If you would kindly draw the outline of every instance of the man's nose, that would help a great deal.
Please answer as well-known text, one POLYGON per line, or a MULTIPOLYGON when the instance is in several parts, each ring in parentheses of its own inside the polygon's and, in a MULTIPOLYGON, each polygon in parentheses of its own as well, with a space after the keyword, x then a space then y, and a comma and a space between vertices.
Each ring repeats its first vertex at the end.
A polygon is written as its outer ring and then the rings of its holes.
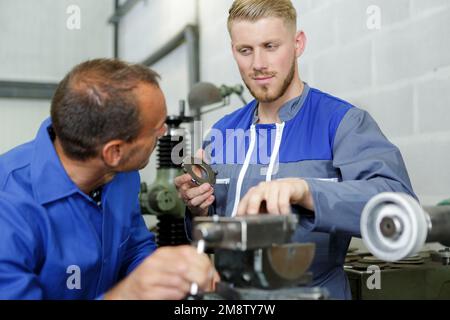
POLYGON ((254 52, 253 65, 253 69, 256 71, 263 71, 263 70, 267 69, 267 61, 265 53, 264 54, 263 50, 255 50, 254 52))

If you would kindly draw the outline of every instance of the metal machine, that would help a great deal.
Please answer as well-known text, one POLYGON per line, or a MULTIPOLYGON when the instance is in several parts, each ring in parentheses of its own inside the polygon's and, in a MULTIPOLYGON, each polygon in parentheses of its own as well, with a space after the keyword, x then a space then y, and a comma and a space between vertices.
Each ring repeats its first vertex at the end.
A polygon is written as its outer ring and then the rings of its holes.
MULTIPOLYGON (((184 123, 194 123, 194 117, 185 115, 185 101, 180 101, 180 115, 166 117, 166 122, 168 129, 167 133, 158 141, 157 158, 158 163, 156 180, 150 185, 142 183, 139 197, 142 214, 156 215, 158 221, 156 231, 157 242, 158 246, 189 244, 185 231, 184 220, 186 207, 179 197, 173 182, 176 177, 193 168, 188 166, 182 168, 183 160, 187 156, 189 144, 186 138, 189 134, 185 128, 180 126, 184 123)), ((246 104, 242 95, 244 90, 242 85, 229 86, 225 85, 218 87, 210 83, 202 82, 194 85, 189 94, 189 106, 198 120, 202 114, 221 108, 230 103, 230 95, 235 94, 246 104), (221 105, 205 111, 203 108, 221 102, 221 105)), ((201 169, 201 165, 193 164, 197 166, 201 169)), ((196 181, 202 178, 197 177, 196 181)))
POLYGON ((370 200, 366 205, 362 213, 361 220, 361 230, 362 238, 369 251, 379 258, 386 261, 393 261, 400 260, 417 253, 422 248, 425 243, 434 242, 438 242, 445 246, 450 246, 450 205, 443 203, 442 205, 427 207, 421 207, 417 200, 406 194, 398 193, 381 193, 370 200))
POLYGON ((186 138, 187 134, 186 129, 181 127, 181 123, 192 122, 194 118, 185 116, 184 100, 180 104, 180 114, 177 116, 168 116, 166 122, 168 129, 166 134, 158 141, 157 158, 158 164, 156 181, 149 186, 145 183, 141 183, 141 191, 139 196, 142 213, 156 215, 158 220, 156 233, 158 246, 189 244, 184 225, 184 217, 186 208, 182 200, 178 197, 178 193, 173 183, 175 177, 183 173, 181 165, 183 159, 186 151, 187 143, 186 138))
POLYGON ((450 248, 445 248, 437 251, 419 252, 426 243, 437 242, 445 246, 450 246, 450 203, 446 200, 437 206, 421 207, 417 200, 406 194, 398 193, 382 193, 372 198, 366 205, 361 215, 361 232, 363 241, 367 248, 375 257, 367 257, 348 263, 346 270, 351 284, 354 297, 361 299, 450 299, 450 248), (367 271, 368 264, 379 266, 382 283, 380 290, 369 290, 366 284, 367 279, 373 275, 367 271))
POLYGON ((213 250, 215 266, 221 277, 221 281, 218 286, 215 293, 205 295, 204 299, 241 299, 245 300, 258 299, 324 299, 328 297, 326 290, 321 288, 310 288, 304 287, 312 280, 312 275, 306 272, 312 262, 314 255, 315 245, 310 243, 306 244, 290 243, 291 238, 297 226, 297 219, 296 215, 282 216, 259 215, 255 217, 250 216, 234 218, 204 217, 194 219, 193 234, 195 242, 204 241, 207 249, 213 250))
POLYGON ((244 88, 242 85, 236 85, 232 86, 222 85, 218 87, 211 83, 205 82, 199 82, 193 86, 189 94, 188 99, 189 105, 191 109, 195 112, 197 119, 200 119, 201 115, 214 111, 223 107, 230 104, 230 95, 236 94, 245 106, 247 103, 243 96, 244 88), (222 104, 218 106, 208 107, 212 105, 221 102, 222 104), (210 109, 205 109, 206 106, 210 109))
POLYGON ((347 255, 344 269, 348 277, 353 300, 420 299, 450 299, 450 267, 448 260, 442 259, 442 254, 450 254, 450 251, 443 250, 442 252, 430 251, 421 251, 416 255, 400 260, 392 262, 384 261, 367 253, 351 252, 347 255), (373 283, 377 276, 379 281, 379 286, 374 288, 373 283), (374 273, 378 271, 378 276, 374 273))

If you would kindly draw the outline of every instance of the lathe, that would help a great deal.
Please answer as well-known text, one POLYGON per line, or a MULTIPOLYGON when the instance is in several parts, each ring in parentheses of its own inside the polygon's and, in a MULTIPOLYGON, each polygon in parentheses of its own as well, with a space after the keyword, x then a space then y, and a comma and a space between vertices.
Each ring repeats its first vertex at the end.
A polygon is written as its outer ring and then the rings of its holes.
POLYGON ((279 216, 265 215, 225 218, 216 216, 194 218, 193 235, 195 242, 204 241, 207 249, 214 253, 214 263, 221 277, 221 281, 218 285, 215 292, 204 295, 203 299, 241 299, 245 300, 260 299, 266 300, 287 299, 325 299, 329 296, 325 288, 307 287, 312 279, 312 274, 307 271, 313 259, 315 247, 314 243, 289 243, 298 222, 296 215, 279 216))

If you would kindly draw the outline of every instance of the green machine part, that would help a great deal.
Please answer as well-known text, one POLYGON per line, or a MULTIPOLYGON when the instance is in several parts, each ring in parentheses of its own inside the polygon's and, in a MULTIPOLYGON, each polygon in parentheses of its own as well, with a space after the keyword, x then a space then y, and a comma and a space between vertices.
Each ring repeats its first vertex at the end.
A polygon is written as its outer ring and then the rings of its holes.
POLYGON ((192 117, 185 116, 184 111, 184 101, 180 101, 180 114, 168 116, 166 119, 167 130, 165 135, 158 140, 157 151, 157 168, 155 181, 151 184, 141 183, 141 190, 139 197, 141 213, 145 215, 151 215, 156 217, 156 226, 148 226, 155 234, 158 246, 173 246, 190 243, 186 233, 184 220, 186 207, 182 200, 179 197, 174 182, 175 178, 183 173, 181 163, 187 151, 187 141, 188 133, 186 129, 180 126, 183 123, 189 123, 193 121, 192 117))
POLYGON ((161 215, 170 215, 177 218, 184 218, 186 206, 179 197, 173 182, 175 177, 183 173, 181 169, 167 168, 169 169, 159 169, 157 172, 157 176, 155 182, 149 186, 145 183, 141 183, 141 191, 139 197, 141 208, 143 214, 149 214, 158 216, 161 215))
POLYGON ((450 205, 450 198, 448 199, 443 201, 438 204, 438 206, 441 206, 450 205))

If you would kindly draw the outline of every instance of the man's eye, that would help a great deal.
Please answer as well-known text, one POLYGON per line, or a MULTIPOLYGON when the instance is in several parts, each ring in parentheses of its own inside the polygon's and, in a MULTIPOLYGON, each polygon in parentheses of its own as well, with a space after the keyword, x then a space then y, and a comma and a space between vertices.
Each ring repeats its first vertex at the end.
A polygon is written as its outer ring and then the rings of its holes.
POLYGON ((270 43, 266 45, 266 48, 270 50, 276 49, 278 47, 274 44, 270 43))
POLYGON ((251 50, 247 48, 243 48, 238 51, 243 55, 249 55, 251 52, 251 50))

